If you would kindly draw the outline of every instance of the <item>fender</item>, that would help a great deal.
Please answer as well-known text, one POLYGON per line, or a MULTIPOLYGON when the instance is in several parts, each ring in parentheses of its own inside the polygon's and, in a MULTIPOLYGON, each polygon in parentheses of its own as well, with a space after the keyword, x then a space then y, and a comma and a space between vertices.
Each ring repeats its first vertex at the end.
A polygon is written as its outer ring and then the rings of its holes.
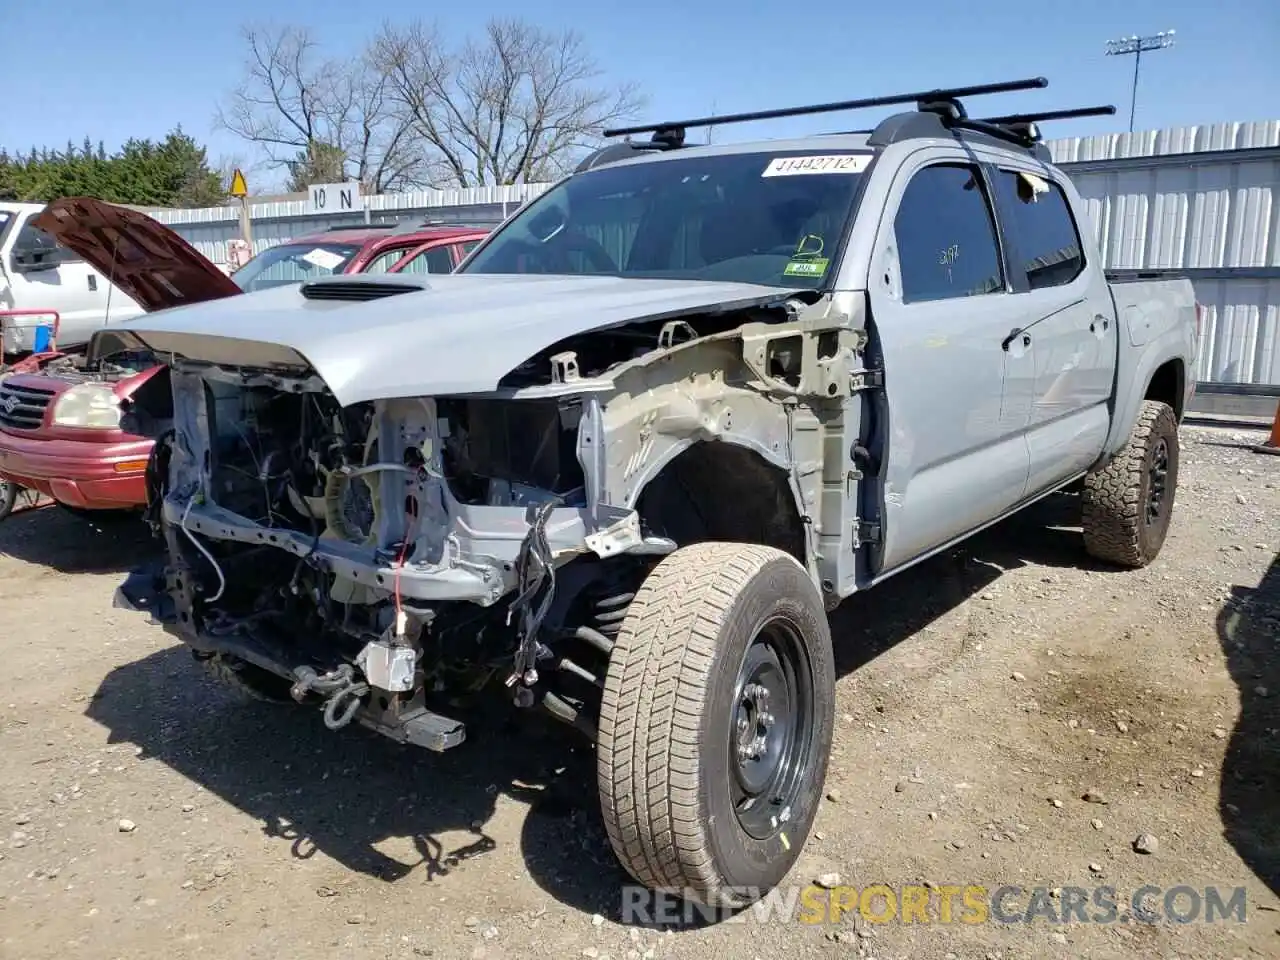
POLYGON ((1184 304, 1180 303, 1175 311, 1165 311, 1159 328, 1152 323, 1153 316, 1135 304, 1120 309, 1119 326, 1126 336, 1121 338, 1113 391, 1111 427, 1096 467, 1105 464, 1125 447, 1157 370, 1171 361, 1176 363, 1178 376, 1177 393, 1180 416, 1185 407, 1188 393, 1194 384, 1188 384, 1187 367, 1189 358, 1194 358, 1195 303, 1193 298, 1184 304))

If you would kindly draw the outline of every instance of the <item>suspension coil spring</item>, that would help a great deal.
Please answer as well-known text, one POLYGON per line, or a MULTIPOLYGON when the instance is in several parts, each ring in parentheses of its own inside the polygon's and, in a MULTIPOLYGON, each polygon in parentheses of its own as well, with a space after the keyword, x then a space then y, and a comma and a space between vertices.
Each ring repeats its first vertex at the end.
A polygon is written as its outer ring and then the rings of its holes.
POLYGON ((631 602, 635 596, 635 592, 628 592, 611 595, 598 600, 593 604, 594 613, 595 629, 612 640, 616 637, 631 602))

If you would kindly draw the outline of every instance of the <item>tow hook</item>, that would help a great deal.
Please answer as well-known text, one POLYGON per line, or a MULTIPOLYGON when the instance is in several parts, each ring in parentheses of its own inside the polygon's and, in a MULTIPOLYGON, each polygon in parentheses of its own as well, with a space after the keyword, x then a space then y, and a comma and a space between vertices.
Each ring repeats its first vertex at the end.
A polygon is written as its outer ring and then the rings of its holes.
POLYGON ((349 725, 361 704, 361 700, 369 691, 369 684, 355 680, 355 672, 352 666, 344 663, 337 668, 322 675, 307 666, 297 667, 293 672, 296 679, 290 690, 291 697, 301 704, 312 692, 326 698, 323 714, 325 726, 334 731, 349 725))

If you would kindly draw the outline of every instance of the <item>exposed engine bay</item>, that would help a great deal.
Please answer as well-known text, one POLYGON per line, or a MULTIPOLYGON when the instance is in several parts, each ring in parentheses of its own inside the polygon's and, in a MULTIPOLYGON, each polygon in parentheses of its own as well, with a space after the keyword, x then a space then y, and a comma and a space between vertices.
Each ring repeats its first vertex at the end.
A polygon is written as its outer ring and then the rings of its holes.
POLYGON ((107 356, 90 358, 83 348, 73 348, 50 356, 43 355, 30 357, 14 366, 11 372, 38 373, 74 385, 92 382, 117 383, 154 368, 160 364, 149 350, 125 350, 107 356))
MULTIPOLYGON (((461 741, 465 728, 440 705, 462 694, 497 685, 519 706, 539 706, 591 736, 612 644, 636 590, 652 567, 681 543, 714 538, 776 543, 805 563, 813 552, 794 509, 800 484, 820 481, 787 473, 794 419, 770 392, 795 393, 803 378, 827 392, 802 363, 831 362, 830 332, 771 331, 790 311, 749 309, 601 330, 554 344, 515 368, 488 394, 382 399, 342 405, 314 370, 235 366, 174 358, 167 370, 173 394, 173 430, 157 443, 149 473, 158 480, 149 517, 166 542, 168 562, 147 586, 134 578, 120 591, 125 604, 152 612, 219 673, 262 695, 324 704, 325 722, 334 729, 356 721, 399 739, 441 751, 461 741), (734 436, 741 429, 765 457, 738 443, 695 443, 734 436)), ((814 457, 822 443, 814 422, 814 457)))

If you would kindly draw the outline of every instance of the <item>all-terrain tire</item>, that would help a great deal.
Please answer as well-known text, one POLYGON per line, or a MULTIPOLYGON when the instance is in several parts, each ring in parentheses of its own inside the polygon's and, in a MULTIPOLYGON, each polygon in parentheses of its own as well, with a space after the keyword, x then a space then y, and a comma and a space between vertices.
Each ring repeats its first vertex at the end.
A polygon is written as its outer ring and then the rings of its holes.
POLYGON ((1082 492, 1082 522, 1085 546, 1090 555, 1106 562, 1132 569, 1144 567, 1156 558, 1165 540, 1172 515, 1177 484, 1179 457, 1178 423, 1173 408, 1162 402, 1148 400, 1143 403, 1126 447, 1104 466, 1086 475, 1082 492), (1157 506, 1153 506, 1152 491, 1163 459, 1163 491, 1157 506))
POLYGON ((238 658, 215 653, 207 656, 197 656, 197 662, 217 681, 245 698, 257 701, 276 703, 293 702, 289 694, 290 684, 285 680, 266 670, 238 658))
POLYGON ((794 557, 765 546, 708 542, 682 548, 662 560, 641 585, 620 628, 607 672, 599 723, 597 777, 604 821, 615 855, 640 884, 723 909, 742 906, 776 886, 794 863, 811 828, 826 776, 834 716, 834 668, 830 631, 820 593, 794 557), (798 771, 788 779, 788 806, 773 808, 774 827, 749 833, 736 813, 732 793, 741 756, 732 739, 745 728, 735 716, 743 689, 740 674, 763 638, 782 629, 800 667, 794 674, 810 686, 792 730, 803 760, 789 765, 798 771))

